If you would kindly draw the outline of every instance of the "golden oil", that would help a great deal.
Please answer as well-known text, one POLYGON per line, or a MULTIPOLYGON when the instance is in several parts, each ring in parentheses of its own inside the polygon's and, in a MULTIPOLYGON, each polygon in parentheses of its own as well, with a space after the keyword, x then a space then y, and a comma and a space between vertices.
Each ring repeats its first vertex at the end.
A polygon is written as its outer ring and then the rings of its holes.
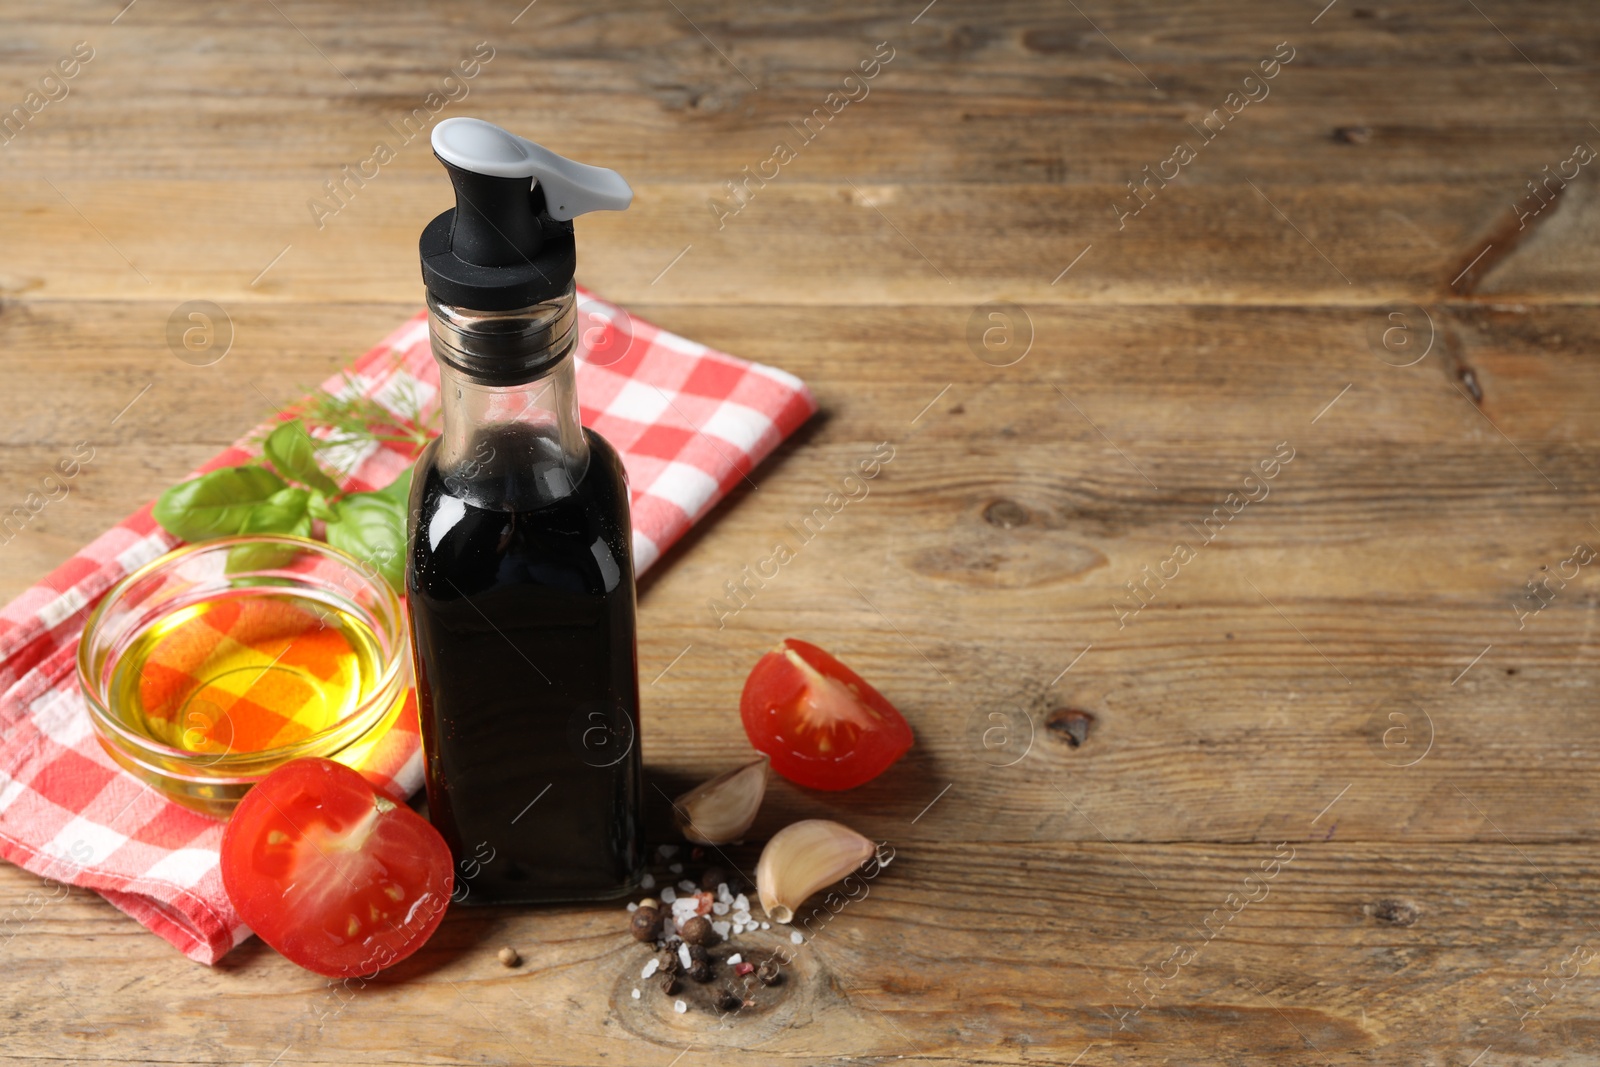
POLYGON ((188 753, 224 755, 266 751, 302 742, 357 712, 380 685, 384 668, 379 641, 367 623, 351 613, 308 596, 257 590, 235 591, 183 607, 146 628, 120 656, 109 681, 110 708, 125 727, 156 742, 188 753))

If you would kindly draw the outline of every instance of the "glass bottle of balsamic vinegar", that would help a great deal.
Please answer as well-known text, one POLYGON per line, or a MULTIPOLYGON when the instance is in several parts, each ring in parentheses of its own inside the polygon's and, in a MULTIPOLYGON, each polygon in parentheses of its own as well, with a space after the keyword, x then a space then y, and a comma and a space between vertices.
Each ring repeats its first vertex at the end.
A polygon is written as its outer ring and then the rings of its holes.
POLYGON ((441 374, 442 434, 420 457, 413 477, 407 579, 430 819, 448 841, 457 864, 455 900, 467 903, 525 903, 613 898, 635 889, 643 869, 635 604, 628 494, 620 457, 602 437, 581 427, 574 384, 575 331, 573 217, 590 210, 626 208, 632 192, 618 174, 572 162, 481 120, 457 118, 436 125, 432 145, 454 183, 458 206, 433 220, 420 239, 432 347, 441 374))

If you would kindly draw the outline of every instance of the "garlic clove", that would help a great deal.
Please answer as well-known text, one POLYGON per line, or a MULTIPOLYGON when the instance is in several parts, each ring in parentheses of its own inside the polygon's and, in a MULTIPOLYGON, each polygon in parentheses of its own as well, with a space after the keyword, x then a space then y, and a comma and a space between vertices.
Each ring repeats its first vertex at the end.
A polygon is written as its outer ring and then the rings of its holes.
POLYGON ((840 823, 828 820, 805 820, 786 827, 768 841, 759 859, 756 876, 758 894, 764 911, 776 922, 786 924, 793 920, 795 908, 816 891, 849 875, 875 854, 875 847, 868 839, 840 823))
POLYGON ((765 794, 768 777, 769 759, 764 755, 748 764, 712 778, 679 797, 674 803, 674 815, 679 831, 690 841, 714 846, 739 840, 754 822, 765 794))

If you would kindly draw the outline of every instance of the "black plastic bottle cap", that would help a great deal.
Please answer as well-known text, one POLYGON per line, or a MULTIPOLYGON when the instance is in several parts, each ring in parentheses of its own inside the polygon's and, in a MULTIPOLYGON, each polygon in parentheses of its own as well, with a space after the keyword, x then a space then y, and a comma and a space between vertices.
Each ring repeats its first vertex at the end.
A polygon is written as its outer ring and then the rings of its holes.
POLYGON ((631 203, 632 189, 616 172, 575 162, 483 120, 451 117, 435 125, 432 135, 433 150, 448 172, 456 193, 456 205, 428 223, 419 241, 423 280, 437 302, 482 311, 514 310, 557 297, 572 283, 576 262, 572 218, 592 210, 623 210, 631 203))

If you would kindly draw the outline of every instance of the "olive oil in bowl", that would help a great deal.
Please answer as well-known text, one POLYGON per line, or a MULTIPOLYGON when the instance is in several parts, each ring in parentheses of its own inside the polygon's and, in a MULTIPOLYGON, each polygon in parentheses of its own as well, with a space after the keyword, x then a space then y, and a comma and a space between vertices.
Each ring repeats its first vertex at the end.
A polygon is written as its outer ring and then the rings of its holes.
POLYGON ((168 747, 207 756, 258 752, 300 743, 344 720, 359 708, 382 680, 381 654, 372 628, 351 613, 296 594, 266 594, 245 590, 188 606, 164 618, 140 634, 119 659, 111 681, 111 709, 126 727, 168 747))
POLYGON ((400 599, 376 570, 322 542, 271 535, 244 535, 180 547, 125 577, 91 613, 78 649, 79 684, 100 742, 115 762, 182 805, 225 819, 254 783, 289 760, 316 755, 392 779, 406 745, 383 742, 407 705, 411 679, 409 639, 400 599))

